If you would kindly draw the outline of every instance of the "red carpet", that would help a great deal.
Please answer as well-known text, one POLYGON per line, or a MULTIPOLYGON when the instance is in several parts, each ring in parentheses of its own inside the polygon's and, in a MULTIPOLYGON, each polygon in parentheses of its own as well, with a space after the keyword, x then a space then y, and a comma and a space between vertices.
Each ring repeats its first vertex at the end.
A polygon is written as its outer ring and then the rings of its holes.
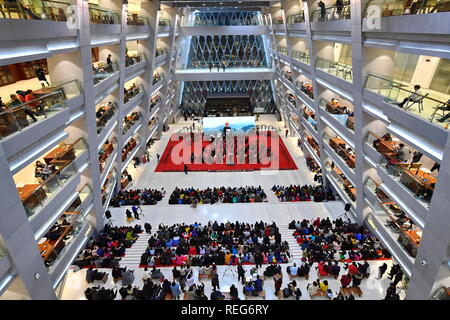
MULTIPOLYGON (((285 145, 280 137, 274 137, 274 139, 267 139, 267 147, 277 154, 276 148, 272 148, 271 143, 272 140, 278 139, 278 144, 279 155, 273 155, 270 163, 263 164, 258 162, 253 164, 249 162, 247 156, 245 163, 239 164, 237 162, 236 149, 234 156, 234 164, 228 165, 223 157, 223 164, 217 163, 208 164, 206 163, 191 163, 191 154, 185 156, 189 159, 187 163, 189 171, 248 171, 265 169, 284 170, 296 170, 297 167, 285 145)), ((194 138, 191 142, 191 146, 181 137, 175 141, 177 134, 173 134, 166 147, 155 170, 155 172, 183 172, 184 162, 178 164, 173 162, 172 154, 179 158, 183 157, 183 147, 194 150, 194 138)), ((212 142, 203 140, 201 146, 197 152, 194 152, 194 156, 199 159, 202 152, 200 148, 208 146, 212 142)), ((256 142, 259 136, 254 135, 249 138, 254 140, 256 142)), ((236 137, 235 139, 235 150, 236 148, 236 137)))

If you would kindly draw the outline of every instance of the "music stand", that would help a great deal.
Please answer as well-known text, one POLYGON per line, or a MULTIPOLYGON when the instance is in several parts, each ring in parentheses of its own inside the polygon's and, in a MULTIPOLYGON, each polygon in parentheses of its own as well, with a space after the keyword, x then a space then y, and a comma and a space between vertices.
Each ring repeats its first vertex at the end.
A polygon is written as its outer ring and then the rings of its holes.
POLYGON ((351 206, 349 203, 347 203, 344 208, 345 212, 337 217, 338 218, 345 217, 349 223, 351 223, 351 219, 349 218, 347 214, 350 210, 351 206))

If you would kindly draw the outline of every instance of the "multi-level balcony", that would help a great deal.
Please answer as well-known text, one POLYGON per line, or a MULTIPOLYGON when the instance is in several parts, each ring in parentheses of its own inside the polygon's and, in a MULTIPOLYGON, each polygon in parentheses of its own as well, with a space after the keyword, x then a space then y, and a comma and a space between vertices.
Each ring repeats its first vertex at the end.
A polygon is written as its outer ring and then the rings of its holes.
POLYGON ((94 85, 96 85, 107 79, 115 74, 119 72, 118 64, 115 62, 110 63, 112 64, 108 64, 102 61, 98 61, 100 62, 93 63, 92 68, 93 66, 93 73, 94 85))
POLYGON ((62 198, 55 197, 59 194, 67 194, 72 188, 73 183, 77 184, 77 179, 73 180, 72 177, 77 176, 79 172, 87 161, 87 145, 82 138, 69 145, 64 143, 43 157, 43 161, 34 170, 34 178, 26 177, 24 173, 32 170, 33 163, 15 175, 14 177, 20 197, 28 217, 32 218, 32 224, 34 225, 36 221, 40 220, 39 216, 44 216, 43 211, 54 206, 59 206, 62 198), (57 205, 54 200, 58 200, 57 205))
POLYGON ((57 217, 55 222, 40 236, 37 245, 45 264, 48 267, 50 274, 61 268, 58 266, 61 261, 66 260, 66 254, 70 251, 72 246, 81 230, 84 230, 87 222, 87 216, 89 212, 89 206, 86 206, 85 200, 88 199, 92 200, 92 190, 86 184, 77 197, 61 216, 57 217))
POLYGON ((356 196, 357 192, 355 187, 351 181, 347 177, 339 167, 333 162, 327 161, 326 168, 327 176, 333 184, 341 196, 346 202, 351 204, 353 208, 356 208, 356 196))
POLYGON ((110 200, 114 192, 114 187, 117 183, 118 177, 117 169, 113 168, 108 174, 102 186, 101 192, 102 194, 102 203, 104 211, 107 209, 110 200))
POLYGON ((40 0, 38 1, 27 1, 27 3, 19 1, 3 1, 0 4, 0 10, 1 18, 14 19, 37 20, 50 20, 60 22, 66 22, 68 15, 66 15, 69 6, 73 5, 72 1, 56 1, 40 0))
MULTIPOLYGON (((74 92, 68 92, 69 96, 67 96, 64 87, 54 87, 52 88, 46 88, 46 90, 36 90, 30 94, 30 97, 34 97, 34 99, 26 103, 22 103, 18 100, 12 100, 6 103, 6 108, 4 108, 0 114, 0 138, 4 138, 16 133, 27 129, 47 119, 60 113, 68 108, 66 101, 78 93, 74 92)), ((67 122, 70 115, 69 109, 67 110, 67 122)))
POLYGON ((320 22, 338 20, 343 20, 350 19, 351 14, 350 13, 350 1, 343 1, 342 6, 331 5, 331 6, 325 8, 325 10, 320 9, 312 11, 311 16, 311 22, 320 22))
POLYGON ((348 65, 338 62, 331 61, 323 58, 317 57, 316 60, 315 68, 325 72, 341 79, 351 82, 353 81, 352 67, 348 65))
POLYGON ((299 12, 294 14, 288 15, 286 20, 287 24, 304 23, 305 21, 305 16, 303 11, 299 12))
POLYGON ((406 210, 396 202, 390 198, 384 190, 384 185, 376 182, 369 176, 364 185, 364 194, 371 199, 369 204, 372 209, 371 213, 368 217, 370 220, 372 227, 376 229, 395 258, 410 275, 420 244, 422 235, 422 229, 414 221, 406 210))
POLYGON ((420 152, 415 150, 387 132, 383 137, 373 132, 369 131, 366 140, 366 149, 372 154, 374 153, 370 150, 376 149, 379 157, 374 159, 375 153, 371 158, 377 165, 380 177, 385 176, 384 182, 394 188, 399 198, 406 202, 410 203, 414 211, 421 215, 423 221, 429 208, 435 186, 437 182, 437 174, 433 174, 434 171, 439 171, 439 164, 420 152), (414 203, 420 204, 416 206, 414 203))
POLYGON ((127 14, 127 25, 142 26, 148 25, 148 19, 145 17, 134 13, 132 14, 127 14))
POLYGON ((402 83, 386 79, 375 75, 369 74, 366 81, 365 88, 370 91, 382 96, 384 100, 387 104, 392 105, 396 108, 399 108, 399 104, 405 101, 400 110, 404 110, 419 117, 428 122, 433 123, 447 130, 450 119, 450 99, 446 101, 432 96, 428 93, 421 93, 421 91, 415 91, 412 86, 402 83))
POLYGON ((117 112, 118 107, 116 102, 110 102, 99 105, 99 106, 96 112, 96 117, 97 117, 96 121, 97 127, 97 134, 101 134, 103 131, 105 127, 110 127, 110 123, 115 120, 115 116, 117 112), (114 120, 110 121, 110 120, 114 118, 114 120))
POLYGON ((341 165, 348 174, 349 175, 353 173, 355 168, 356 162, 356 156, 354 150, 339 136, 334 134, 334 137, 331 136, 332 132, 328 131, 324 133, 324 143, 329 146, 338 157, 337 162, 341 161, 341 165))
POLYGON ((310 56, 308 52, 304 52, 296 50, 292 50, 292 57, 293 59, 301 62, 307 65, 311 64, 310 63, 310 56))
POLYGON ((309 107, 305 106, 303 109, 302 115, 305 120, 306 120, 307 124, 308 125, 315 131, 317 132, 317 125, 316 116, 314 112, 309 107))
POLYGON ((122 161, 124 164, 127 163, 127 165, 137 150, 137 146, 139 145, 139 139, 131 137, 128 141, 124 146, 122 150, 122 161))
POLYGON ((349 108, 342 103, 337 100, 338 99, 333 98, 329 101, 321 98, 319 102, 319 106, 328 113, 341 125, 354 132, 354 117, 353 110, 349 108))
POLYGON ((98 153, 99 157, 100 174, 101 173, 102 174, 107 167, 111 167, 113 162, 114 162, 115 156, 115 155, 114 151, 117 150, 117 140, 114 136, 114 138, 110 139, 107 140, 100 149, 98 153), (114 156, 112 156, 113 154, 114 152, 114 156))
POLYGON ((142 114, 138 111, 134 111, 124 118, 123 117, 122 133, 125 139, 126 140, 129 136, 130 135, 134 134, 140 128, 141 124, 142 114))
POLYGON ((107 10, 103 8, 102 8, 98 5, 93 4, 89 4, 89 12, 90 22, 93 24, 119 24, 121 23, 120 16, 119 12, 112 10, 107 10))

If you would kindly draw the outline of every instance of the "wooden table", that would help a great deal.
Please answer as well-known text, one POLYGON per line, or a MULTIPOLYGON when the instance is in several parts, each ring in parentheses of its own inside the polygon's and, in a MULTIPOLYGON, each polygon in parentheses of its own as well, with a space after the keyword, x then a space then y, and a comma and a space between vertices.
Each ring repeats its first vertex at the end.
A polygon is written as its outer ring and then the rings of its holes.
POLYGON ((317 153, 317 154, 320 158, 320 148, 317 143, 312 136, 307 136, 306 141, 307 139, 307 141, 310 145, 317 153))
POLYGON ((336 138, 331 138, 329 142, 330 146, 337 152, 338 150, 336 149, 345 149, 346 144, 344 140, 338 137, 334 137, 336 138))
POLYGON ((53 160, 74 160, 75 158, 75 151, 72 145, 65 145, 56 148, 49 153, 43 158, 45 162, 47 165, 51 164, 53 160))
POLYGON ((31 208, 33 208, 37 206, 41 201, 45 199, 47 195, 46 194, 45 190, 43 188, 42 189, 40 184, 27 184, 22 187, 18 187, 17 190, 18 188, 19 195, 24 206, 31 208))
POLYGON ((437 182, 437 179, 429 174, 424 172, 420 170, 416 170, 404 169, 400 181, 406 185, 411 191, 417 195, 420 195, 423 191, 424 188, 430 191, 434 191, 434 186, 437 182))

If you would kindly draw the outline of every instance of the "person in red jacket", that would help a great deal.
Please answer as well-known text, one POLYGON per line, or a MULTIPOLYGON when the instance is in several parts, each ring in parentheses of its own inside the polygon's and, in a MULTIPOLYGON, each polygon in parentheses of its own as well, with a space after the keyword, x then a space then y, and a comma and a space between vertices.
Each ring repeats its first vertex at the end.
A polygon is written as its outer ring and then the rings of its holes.
POLYGON ((344 275, 343 274, 340 280, 342 288, 344 288, 348 287, 352 280, 352 277, 348 274, 344 275))
POLYGON ((355 262, 354 262, 350 265, 349 265, 348 269, 350 274, 353 275, 357 273, 358 272, 358 268, 355 262))

